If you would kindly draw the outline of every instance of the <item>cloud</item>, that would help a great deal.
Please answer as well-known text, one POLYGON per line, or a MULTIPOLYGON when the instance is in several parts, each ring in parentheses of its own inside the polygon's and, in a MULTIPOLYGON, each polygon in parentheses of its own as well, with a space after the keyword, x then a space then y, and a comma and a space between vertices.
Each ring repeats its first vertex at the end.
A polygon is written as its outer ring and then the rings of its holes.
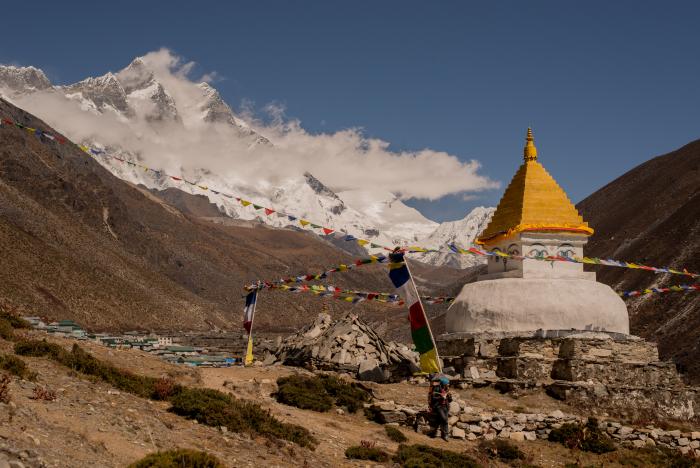
POLYGON ((16 104, 39 116, 75 141, 98 141, 109 146, 119 146, 136 153, 150 166, 172 171, 192 171, 203 169, 235 183, 271 189, 285 181, 309 172, 335 191, 371 189, 394 193, 402 199, 417 198, 436 200, 446 195, 480 191, 498 187, 497 183, 480 174, 480 164, 477 160, 462 161, 454 155, 431 149, 398 152, 390 150, 388 142, 375 138, 368 138, 360 128, 343 129, 335 132, 313 133, 306 131, 299 120, 288 117, 284 107, 275 103, 267 104, 257 113, 250 101, 245 101, 238 113, 253 130, 269 139, 273 144, 251 146, 251 139, 237 129, 225 124, 207 124, 202 121, 203 88, 201 83, 218 79, 216 72, 207 73, 198 81, 190 79, 195 62, 186 62, 165 48, 145 55, 142 60, 175 102, 179 119, 153 122, 154 103, 146 99, 139 105, 129 102, 136 114, 126 120, 114 112, 91 110, 77 100, 67 100, 60 92, 46 92, 14 97, 16 104))

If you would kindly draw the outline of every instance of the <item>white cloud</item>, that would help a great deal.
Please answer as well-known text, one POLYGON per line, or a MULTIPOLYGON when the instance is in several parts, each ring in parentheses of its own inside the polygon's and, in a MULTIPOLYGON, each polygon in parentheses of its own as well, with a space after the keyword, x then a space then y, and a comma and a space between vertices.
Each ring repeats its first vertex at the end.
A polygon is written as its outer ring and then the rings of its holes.
MULTIPOLYGON (((480 164, 477 160, 461 161, 454 155, 430 149, 400 152, 390 151, 388 142, 366 137, 360 129, 347 129, 329 133, 312 134, 304 129, 301 122, 286 116, 284 107, 274 103, 264 106, 262 115, 253 113, 253 105, 246 101, 238 114, 248 121, 253 129, 273 142, 273 146, 258 145, 250 151, 250 141, 242 139, 235 130, 225 125, 205 125, 201 120, 202 89, 189 77, 195 63, 184 61, 166 48, 143 56, 145 62, 176 103, 182 122, 156 123, 146 121, 146 114, 153 109, 137 109, 137 116, 127 121, 110 112, 99 114, 85 112, 76 101, 67 102, 59 93, 38 93, 14 98, 18 105, 37 115, 74 140, 96 140, 108 145, 118 145, 138 153, 152 167, 173 171, 185 171, 203 168, 251 186, 272 187, 284 180, 310 172, 335 191, 379 188, 396 194, 403 199, 418 198, 433 200, 449 195, 495 188, 498 184, 479 174, 480 164)), ((202 76, 203 82, 219 79, 215 71, 202 76)))

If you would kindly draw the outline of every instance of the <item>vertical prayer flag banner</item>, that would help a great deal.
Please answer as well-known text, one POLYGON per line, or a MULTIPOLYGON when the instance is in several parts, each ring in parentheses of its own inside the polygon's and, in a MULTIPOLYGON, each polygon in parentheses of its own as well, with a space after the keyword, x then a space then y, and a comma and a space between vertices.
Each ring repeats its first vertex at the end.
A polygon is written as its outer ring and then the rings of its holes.
POLYGON ((252 327, 254 318, 257 295, 257 288, 249 293, 246 297, 244 312, 244 327, 248 334, 248 342, 244 364, 247 366, 252 364, 253 360, 253 352, 252 327))
POLYGON ((395 252, 389 255, 389 276, 397 291, 403 298, 409 309, 409 317, 412 339, 417 351, 420 355, 420 367, 422 372, 427 373, 441 372, 437 351, 425 312, 421 303, 420 298, 404 258, 404 253, 395 252))

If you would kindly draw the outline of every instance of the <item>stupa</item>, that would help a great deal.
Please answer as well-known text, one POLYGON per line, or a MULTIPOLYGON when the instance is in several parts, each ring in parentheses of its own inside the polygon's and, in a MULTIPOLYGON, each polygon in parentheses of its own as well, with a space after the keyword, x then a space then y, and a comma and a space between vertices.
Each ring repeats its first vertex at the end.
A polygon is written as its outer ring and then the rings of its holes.
MULTIPOLYGON (((496 256, 489 256, 487 273, 479 277, 476 282, 465 285, 446 313, 446 334, 501 333, 531 335, 535 332, 549 336, 577 331, 598 331, 625 335, 629 333, 629 319, 625 303, 610 287, 596 281, 595 272, 584 272, 582 263, 550 262, 533 259, 518 260, 496 256)), ((489 224, 476 241, 489 251, 499 251, 515 255, 540 256, 583 257, 583 248, 593 231, 583 219, 564 191, 538 161, 532 131, 528 128, 523 162, 505 191, 489 224)))

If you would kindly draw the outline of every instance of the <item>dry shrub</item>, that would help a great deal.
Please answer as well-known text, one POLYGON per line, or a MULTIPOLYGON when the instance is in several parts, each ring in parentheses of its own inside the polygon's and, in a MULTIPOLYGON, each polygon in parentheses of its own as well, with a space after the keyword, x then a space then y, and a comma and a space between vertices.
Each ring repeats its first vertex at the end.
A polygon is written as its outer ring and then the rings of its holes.
POLYGON ((275 396, 278 402, 303 409, 308 409, 320 412, 325 412, 331 409, 334 405, 347 408, 349 412, 354 413, 363 406, 363 402, 370 401, 371 395, 357 384, 345 382, 332 375, 323 375, 309 376, 294 375, 286 377, 282 377, 277 380, 278 390, 275 396))
POLYGON ((0 374, 0 403, 8 404, 11 399, 9 387, 9 383, 11 382, 11 377, 7 374, 0 374))
POLYGON ((408 439, 400 430, 395 427, 391 426, 385 426, 385 430, 387 435, 389 439, 395 442, 400 443, 406 442, 408 439))
POLYGON ((376 445, 376 441, 362 440, 360 442, 360 446, 366 448, 374 448, 376 445))
POLYGON ((35 400, 52 401, 56 400, 56 393, 52 390, 46 387, 37 386, 34 389, 33 395, 30 398, 35 400))
POLYGON ((366 447, 363 445, 359 446, 353 446, 346 449, 345 454, 346 458, 350 459, 369 460, 381 463, 389 461, 390 457, 388 453, 383 450, 373 447, 366 447))
POLYGON ((553 429, 550 433, 548 439, 554 442, 558 442, 570 449, 578 449, 599 454, 610 452, 616 449, 615 445, 611 439, 599 429, 597 418, 589 418, 585 424, 566 423, 557 429, 553 429))
POLYGON ((480 466, 476 461, 467 455, 451 451, 418 444, 410 445, 400 444, 397 453, 392 460, 403 467, 427 467, 454 468, 476 468, 480 466))
POLYGON ((224 468, 225 465, 216 457, 205 452, 187 449, 177 449, 163 452, 159 452, 148 455, 144 458, 130 465, 129 468, 224 468))
POLYGON ((177 387, 173 379, 164 377, 155 382, 153 394, 154 399, 159 400, 167 400, 176 393, 177 387))
POLYGON ((33 380, 36 376, 29 369, 25 362, 21 359, 13 355, 0 355, 0 369, 7 371, 16 376, 22 379, 33 380))

